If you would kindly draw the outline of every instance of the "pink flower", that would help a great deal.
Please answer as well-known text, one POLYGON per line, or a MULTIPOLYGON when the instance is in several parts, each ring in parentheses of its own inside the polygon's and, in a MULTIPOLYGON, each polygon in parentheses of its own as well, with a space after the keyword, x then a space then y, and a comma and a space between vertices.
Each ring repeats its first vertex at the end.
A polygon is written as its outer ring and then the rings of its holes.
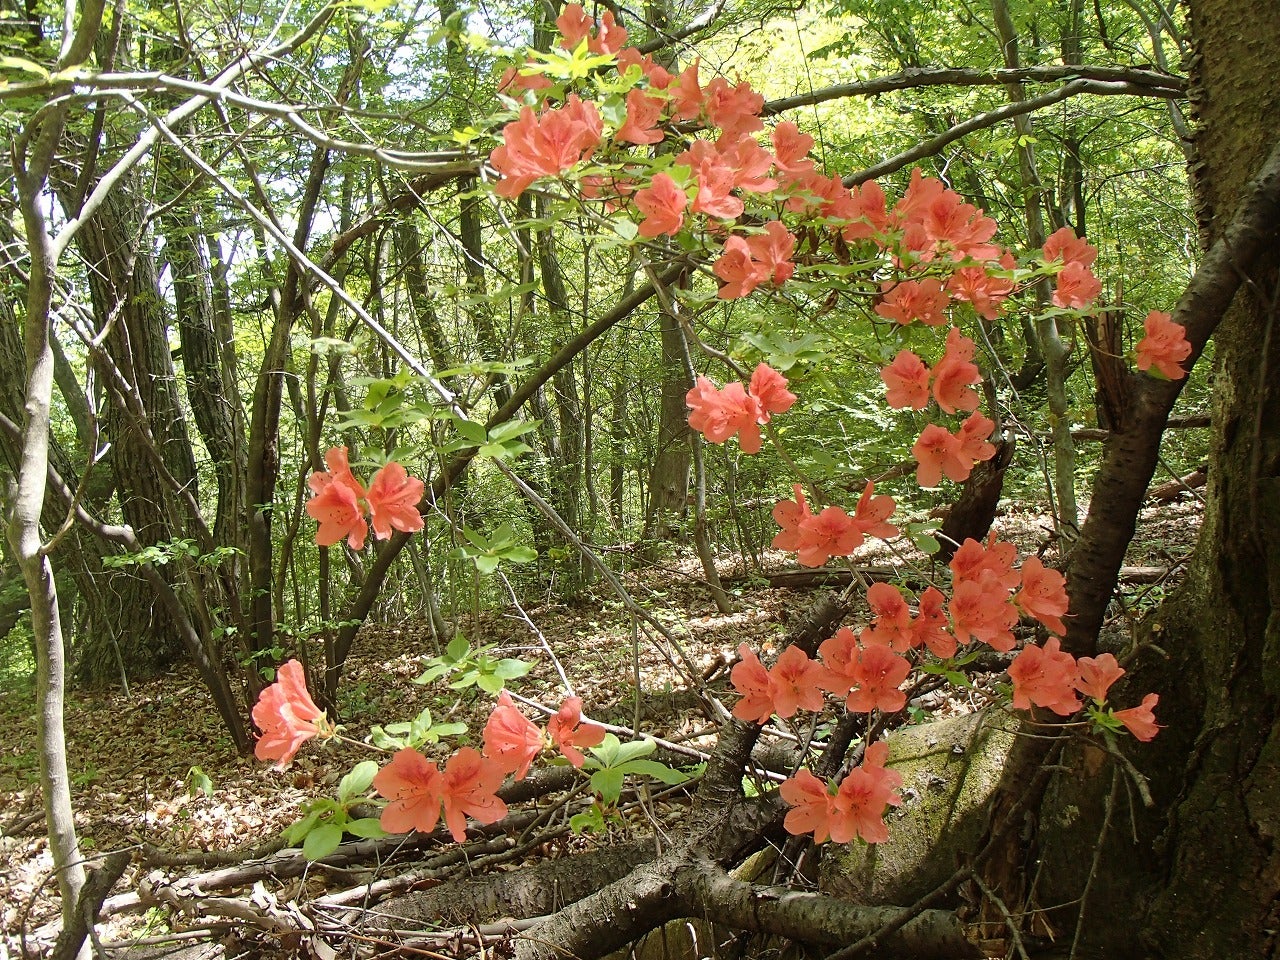
POLYGON ((1180 364, 1191 355, 1192 347, 1186 338, 1185 327, 1173 322, 1169 314, 1152 310, 1144 321, 1145 337, 1137 343, 1135 350, 1137 357, 1136 364, 1139 370, 1148 371, 1153 367, 1166 379, 1175 380, 1182 378, 1187 374, 1180 364))
POLYGON ((553 742, 574 767, 581 767, 585 759, 579 748, 599 745, 605 739, 606 731, 602 726, 586 721, 581 714, 582 701, 576 697, 569 697, 564 700, 558 712, 548 722, 548 732, 553 742))
POLYGON ((1126 672, 1119 664, 1111 653, 1104 653, 1097 657, 1080 657, 1076 663, 1080 674, 1075 688, 1087 696, 1101 703, 1106 700, 1109 689, 1126 672))
POLYGON ((687 194, 678 187, 670 176, 664 173, 657 173, 649 186, 636 192, 634 198, 636 206, 644 216, 638 228, 639 235, 648 239, 663 235, 674 235, 682 228, 684 219, 684 211, 688 204, 687 194))
POLYGON ((880 376, 887 388, 886 401, 890 407, 897 409, 908 408, 921 411, 929 402, 930 369, 915 353, 904 349, 897 354, 892 363, 881 369, 880 376))
POLYGON ((1007 671, 1013 683, 1013 707, 1017 709, 1029 709, 1032 704, 1047 708, 1062 716, 1068 716, 1080 709, 1080 702, 1075 690, 1079 677, 1074 656, 1061 651, 1058 638, 1052 637, 1043 647, 1028 645, 1015 658, 1007 671))
POLYGON ((260 760, 275 760, 277 769, 284 769, 307 740, 328 731, 325 713, 318 708, 307 691, 304 669, 299 661, 292 659, 279 666, 276 681, 262 691, 252 711, 253 721, 262 732, 255 747, 255 756, 260 760))
POLYGON ((424 481, 409 476, 403 466, 393 461, 380 468, 373 476, 366 495, 371 524, 377 539, 389 539, 392 528, 406 533, 420 531, 425 525, 417 505, 421 501, 424 491, 424 481))
POLYGON ((331 447, 325 454, 327 473, 313 472, 307 483, 313 495, 306 505, 307 513, 320 524, 315 541, 320 546, 331 546, 346 538, 350 547, 355 550, 362 550, 368 528, 361 511, 360 500, 365 497, 365 490, 352 474, 348 462, 347 447, 331 447))
POLYGON ((484 755, 489 758, 505 773, 513 773, 516 781, 524 778, 533 760, 542 749, 543 741, 541 730, 520 712, 507 692, 503 690, 487 721, 483 733, 484 755))
POLYGON ((884 298, 875 308, 876 314, 904 325, 916 320, 928 326, 936 327, 946 322, 945 309, 950 301, 940 279, 928 277, 921 280, 906 280, 895 283, 889 280, 883 281, 882 288, 886 292, 884 298))
POLYGON ((417 750, 406 748, 397 752, 390 763, 381 768, 373 779, 373 787, 378 794, 390 801, 381 813, 380 824, 388 833, 404 833, 415 829, 423 833, 433 832, 439 819, 443 790, 443 777, 435 764, 429 761, 417 750))
POLYGON ((1041 622, 1056 634, 1063 635, 1067 631, 1061 618, 1067 611, 1069 603, 1064 577, 1060 572, 1045 567, 1038 557, 1031 556, 1023 563, 1021 571, 1022 588, 1014 597, 1014 602, 1025 612, 1041 622))
POLYGON ((981 382, 981 374, 977 366, 970 362, 976 351, 975 343, 965 336, 955 327, 951 327, 948 332, 944 355, 933 369, 933 394, 942 410, 950 414, 959 411, 969 412, 977 409, 980 401, 977 393, 971 387, 981 382))
POLYGON ((1070 309, 1083 309, 1089 307, 1101 293, 1101 284, 1088 267, 1077 261, 1070 261, 1057 276, 1056 288, 1051 301, 1058 307, 1070 309))
POLYGON ((912 455, 918 462, 917 481, 922 488, 939 487, 943 473, 954 482, 961 482, 967 478, 972 469, 972 461, 965 458, 961 453, 960 441, 942 426, 929 423, 913 446, 912 455))
POLYGON ((762 362, 754 369, 750 382, 749 391, 758 401, 765 415, 786 413, 796 401, 797 396, 789 391, 787 379, 767 364, 762 362))
POLYGON ((720 389, 707 378, 699 376, 694 387, 686 394, 686 403, 690 408, 689 425, 714 443, 722 443, 737 433, 743 453, 753 454, 759 451, 761 444, 759 425, 762 412, 756 399, 747 394, 741 383, 733 382, 720 389))
POLYGON ((1137 740, 1144 742, 1149 741, 1155 737, 1161 726, 1156 724, 1153 710, 1159 699, 1158 694, 1150 693, 1145 696, 1140 706, 1114 712, 1114 717, 1122 723, 1137 740))

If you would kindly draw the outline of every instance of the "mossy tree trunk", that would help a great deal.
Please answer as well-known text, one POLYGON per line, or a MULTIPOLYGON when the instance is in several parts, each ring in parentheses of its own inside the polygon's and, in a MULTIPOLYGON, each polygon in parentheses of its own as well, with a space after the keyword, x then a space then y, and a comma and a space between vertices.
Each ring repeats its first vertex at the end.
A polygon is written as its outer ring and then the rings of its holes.
MULTIPOLYGON (((1146 924, 1147 940, 1161 955, 1187 957, 1273 957, 1280 954, 1280 628, 1280 374, 1280 331, 1276 331, 1280 225, 1275 225, 1275 240, 1251 270, 1215 337, 1214 434, 1206 516, 1187 584, 1160 613, 1162 647, 1170 654, 1169 722, 1195 722, 1181 739, 1189 742, 1177 791, 1170 801, 1161 842, 1169 857, 1168 875, 1160 880, 1146 924)), ((1194 0, 1188 6, 1198 47, 1194 67, 1200 124, 1193 170, 1201 229, 1206 245, 1216 240, 1235 212, 1244 187, 1280 139, 1275 120, 1280 114, 1280 21, 1273 0, 1194 0)))

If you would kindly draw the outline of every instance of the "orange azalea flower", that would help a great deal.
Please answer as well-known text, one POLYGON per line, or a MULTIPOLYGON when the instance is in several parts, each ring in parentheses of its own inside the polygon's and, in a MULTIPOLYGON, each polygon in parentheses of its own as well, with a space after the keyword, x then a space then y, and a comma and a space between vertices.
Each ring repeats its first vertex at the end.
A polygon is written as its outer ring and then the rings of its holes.
POLYGON ((1047 708, 1062 716, 1071 716, 1081 705, 1075 690, 1079 677, 1074 656, 1060 650, 1059 638, 1053 637, 1043 647, 1027 645, 1011 663, 1008 672, 1013 684, 1013 707, 1019 709, 1029 709, 1032 704, 1047 708))
POLYGON ((1105 702, 1110 686, 1127 672, 1118 663, 1112 654, 1105 653, 1097 657, 1080 657, 1076 663, 1080 674, 1075 689, 1099 702, 1105 702))
POLYGON ((576 697, 570 697, 565 699, 556 715, 549 720, 547 729, 552 741, 574 767, 581 767, 586 758, 578 748, 595 746, 603 742, 606 732, 602 726, 586 721, 581 714, 582 700, 576 697))
POLYGON ((994 573, 984 570, 977 579, 968 579, 955 583, 949 606, 956 639, 961 642, 968 642, 971 637, 1001 652, 1012 650, 1016 644, 1011 628, 1018 622, 1018 610, 1009 602, 1009 594, 994 573))
POLYGON ((507 805, 495 795, 505 776, 501 767, 472 748, 465 747, 458 750, 446 763, 443 773, 442 796, 445 822, 455 842, 464 842, 466 835, 466 816, 470 816, 483 824, 495 823, 507 815, 507 805))
POLYGON ((352 474, 348 462, 347 447, 331 447, 325 454, 327 472, 313 472, 307 482, 313 495, 306 505, 307 513, 320 524, 315 540, 319 546, 331 546, 346 538, 351 549, 362 550, 368 529, 360 505, 360 500, 365 497, 365 490, 352 474))
POLYGON ((616 130, 614 137, 619 142, 640 145, 651 145, 661 142, 665 134, 657 125, 666 102, 664 99, 647 95, 638 88, 632 88, 628 93, 625 100, 626 110, 625 122, 616 130))
POLYGON ((661 235, 673 235, 681 229, 684 219, 684 211, 688 204, 687 194, 678 187, 670 176, 664 173, 658 173, 653 178, 649 187, 637 191, 634 196, 636 207, 645 216, 639 225, 638 232, 640 236, 651 239, 661 235))
POLYGON ((917 482, 923 488, 939 487, 943 473, 954 482, 963 482, 972 470, 972 461, 961 455, 960 440, 939 424, 928 424, 911 450, 912 456, 918 461, 917 482))
POLYGON ((911 664, 907 659, 895 653, 888 646, 864 645, 857 655, 853 668, 853 675, 856 685, 846 700, 846 708, 852 712, 869 712, 875 708, 887 712, 897 712, 906 704, 906 696, 899 688, 911 670, 911 664))
POLYGON ((928 405, 930 394, 929 388, 930 376, 930 368, 913 352, 905 349, 898 352, 892 363, 880 369, 880 376, 887 388, 886 401, 891 408, 922 410, 928 405))
POLYGON ((877 582, 869 587, 866 595, 868 604, 874 617, 872 625, 860 636, 863 644, 885 646, 900 652, 911 648, 912 641, 910 609, 898 588, 889 583, 877 582))
POLYGON ((839 506, 828 506, 818 514, 801 519, 798 528, 797 560, 803 565, 813 567, 823 566, 831 556, 847 556, 863 543, 864 536, 858 524, 839 506))
POLYGON ((886 521, 896 507, 896 502, 893 497, 886 495, 874 496, 874 483, 868 480, 856 505, 853 520, 855 526, 866 536, 872 536, 882 539, 888 539, 898 535, 898 528, 886 521))
POLYGON ((783 529, 772 539, 771 548, 780 550, 795 551, 800 548, 802 541, 799 527, 803 521, 812 515, 804 496, 800 484, 793 484, 796 501, 786 500, 778 502, 771 513, 775 521, 783 529))
POLYGON ((405 833, 415 829, 425 834, 434 830, 439 819, 443 786, 443 778, 435 763, 428 761, 418 750, 407 748, 397 752, 390 763, 381 768, 375 776, 372 785, 377 793, 390 801, 381 813, 380 824, 388 833, 405 833))
POLYGON ((758 400, 767 421, 768 415, 785 413, 790 409, 797 399, 796 395, 788 390, 788 382, 786 378, 768 365, 762 362, 754 369, 749 386, 749 392, 758 400))
POLYGON ((504 690, 489 717, 483 730, 484 755, 492 761, 505 773, 513 773, 516 781, 524 778, 532 761, 542 749, 543 739, 541 731, 517 709, 509 694, 504 690))
POLYGON ((254 722, 262 732, 255 747, 255 756, 260 760, 275 760, 277 769, 284 769, 294 757, 302 744, 312 737, 329 733, 324 712, 318 708, 307 691, 304 669, 299 661, 291 659, 279 667, 276 681, 263 690, 252 712, 254 722))
POLYGON ((722 443, 737 433, 743 453, 752 454, 759 452, 761 445, 760 423, 762 412, 756 399, 748 394, 740 382, 733 382, 719 389, 708 378, 699 376, 694 387, 686 395, 686 404, 690 407, 689 426, 703 434, 709 442, 722 443))
POLYGON ((1022 589, 1014 596, 1014 601, 1026 613, 1038 620, 1055 633, 1063 636, 1067 630, 1061 618, 1067 611, 1069 604, 1064 577, 1060 572, 1045 567, 1040 558, 1031 556, 1023 564, 1021 570, 1022 589))
POLYGON ((1155 723, 1155 719, 1153 711, 1158 702, 1159 698, 1157 694, 1151 693, 1145 696, 1140 706, 1114 712, 1114 717, 1122 723, 1137 740, 1147 742, 1154 738, 1161 726, 1155 723))
POLYGON ((884 842, 889 839, 888 831, 883 819, 885 807, 901 805, 901 797, 895 792, 902 782, 902 775, 883 766, 888 754, 888 744, 882 740, 866 747, 863 763, 848 774, 841 783, 834 801, 834 810, 831 825, 831 839, 838 843, 850 842, 857 835, 870 844, 884 842))
POLYGON ((979 395, 970 387, 981 382, 981 374, 977 366, 971 362, 976 350, 974 342, 965 336, 955 327, 951 327, 948 333, 944 355, 933 369, 933 394, 941 409, 949 415, 958 411, 970 412, 976 410, 979 404, 979 395))
POLYGON ((1083 238, 1078 238, 1071 227, 1065 226, 1056 231, 1046 239, 1043 248, 1043 257, 1046 263, 1062 260, 1064 264, 1078 263, 1084 267, 1091 267, 1099 252, 1083 238))
POLYGON ((824 707, 821 689, 826 672, 822 665, 812 660, 798 647, 788 645, 771 670, 766 668, 744 642, 739 648, 740 661, 731 672, 731 683, 743 697, 734 707, 733 715, 741 720, 763 724, 775 714, 782 718, 790 717, 800 709, 819 711, 824 707))
POLYGON ((1078 261, 1070 261, 1058 275, 1052 302, 1059 307, 1073 309, 1082 309, 1091 305, 1101 292, 1101 283, 1088 268, 1078 261))
POLYGON ((917 616, 912 625, 912 647, 924 645, 936 656, 944 660, 955 655, 958 642, 948 629, 949 622, 945 610, 945 597, 937 588, 930 586, 920 595, 917 616))
POLYGON ((1160 375, 1170 380, 1182 379, 1187 374, 1180 364, 1191 355, 1192 347, 1186 338, 1185 327, 1173 322, 1169 314, 1152 310, 1144 322, 1145 337, 1137 343, 1135 350, 1137 358, 1136 363, 1139 370, 1148 371, 1154 366, 1160 375))
POLYGON ((389 539, 392 528, 404 532, 415 532, 424 528, 424 522, 416 504, 422 499, 425 487, 423 481, 409 476, 403 466, 395 462, 389 462, 374 474, 366 495, 372 526, 377 539, 389 539))
POLYGON ((930 327, 939 326, 946 322, 945 309, 950 301, 940 279, 929 277, 921 280, 906 280, 898 282, 887 280, 883 282, 882 289, 885 293, 884 299, 874 308, 878 315, 905 325, 917 320, 930 327))
POLYGON ((781 798, 791 807, 784 820, 784 830, 795 836, 812 833, 815 844, 821 844, 831 837, 831 820, 835 810, 833 797, 826 783, 815 776, 806 768, 802 768, 781 784, 779 790, 781 798))

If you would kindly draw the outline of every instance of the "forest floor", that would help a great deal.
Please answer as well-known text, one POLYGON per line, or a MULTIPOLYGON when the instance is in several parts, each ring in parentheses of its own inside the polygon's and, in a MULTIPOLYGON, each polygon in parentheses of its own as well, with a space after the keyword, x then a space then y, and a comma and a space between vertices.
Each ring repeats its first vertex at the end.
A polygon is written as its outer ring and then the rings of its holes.
MULTIPOLYGON (((269 842, 296 818, 301 803, 333 793, 336 782, 354 762, 371 756, 348 744, 308 744, 284 772, 236 753, 193 669, 181 668, 158 678, 107 691, 70 690, 66 716, 73 801, 81 846, 89 858, 120 849, 139 852, 121 886, 132 887, 146 870, 141 854, 144 844, 176 853, 242 849, 269 842)), ((535 671, 515 684, 519 694, 555 707, 565 694, 548 650, 564 665, 590 717, 630 727, 635 709, 635 665, 631 619, 601 583, 591 599, 571 606, 548 603, 487 613, 462 625, 468 640, 495 645, 494 654, 534 661, 535 671)), ((57 920, 57 906, 37 786, 33 683, 9 681, 0 692, 0 912, 0 958, 23 956, 20 939, 57 920)), ((627 585, 635 599, 676 634, 699 669, 723 678, 739 643, 769 652, 783 636, 788 623, 810 606, 813 591, 771 588, 761 576, 743 577, 741 560, 724 566, 737 611, 720 615, 703 584, 696 560, 680 559, 631 573, 627 585)), ((437 648, 423 623, 367 625, 361 632, 347 665, 339 704, 347 736, 365 738, 371 724, 408 720, 429 705, 437 721, 463 720, 476 738, 494 698, 471 690, 460 693, 412 684, 437 648)), ((1185 500, 1146 510, 1126 564, 1170 568, 1170 580, 1126 588, 1125 607, 1138 615, 1158 603, 1193 547, 1200 517, 1198 500, 1185 500)), ((649 644, 639 642, 639 667, 646 696, 643 727, 655 735, 697 743, 707 723, 680 695, 681 680, 649 644)), ((1051 542, 1049 521, 1042 514, 1005 512, 996 522, 996 534, 1034 552, 1051 542)), ((104 940, 147 935, 147 924, 164 918, 125 916, 99 929, 104 940)), ((854 563, 878 565, 901 561, 879 545, 855 556, 854 563)), ((790 569, 794 558, 769 552, 766 570, 790 569)), ((920 707, 963 711, 964 703, 931 700, 920 707)))

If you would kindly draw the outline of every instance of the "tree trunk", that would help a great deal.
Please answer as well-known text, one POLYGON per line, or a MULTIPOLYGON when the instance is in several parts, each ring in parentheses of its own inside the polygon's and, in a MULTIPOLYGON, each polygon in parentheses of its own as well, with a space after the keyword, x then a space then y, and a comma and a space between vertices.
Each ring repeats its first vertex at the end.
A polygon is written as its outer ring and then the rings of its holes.
MULTIPOLYGON (((1280 666, 1280 441, 1280 341, 1276 331, 1280 225, 1272 219, 1272 242, 1252 268, 1216 335, 1213 445, 1202 534, 1186 585, 1161 612, 1158 642, 1171 656, 1169 675, 1180 680, 1163 702, 1166 724, 1188 724, 1178 741, 1188 745, 1176 794, 1170 796, 1162 843, 1169 859, 1168 875, 1160 879, 1145 929, 1154 950, 1179 957, 1275 957, 1280 951, 1280 666)), ((1192 29, 1198 43, 1195 101, 1201 122, 1193 170, 1200 223, 1205 244, 1218 240, 1240 203, 1243 190, 1280 139, 1274 119, 1280 112, 1280 18, 1268 0, 1196 0, 1189 4, 1192 29)))

